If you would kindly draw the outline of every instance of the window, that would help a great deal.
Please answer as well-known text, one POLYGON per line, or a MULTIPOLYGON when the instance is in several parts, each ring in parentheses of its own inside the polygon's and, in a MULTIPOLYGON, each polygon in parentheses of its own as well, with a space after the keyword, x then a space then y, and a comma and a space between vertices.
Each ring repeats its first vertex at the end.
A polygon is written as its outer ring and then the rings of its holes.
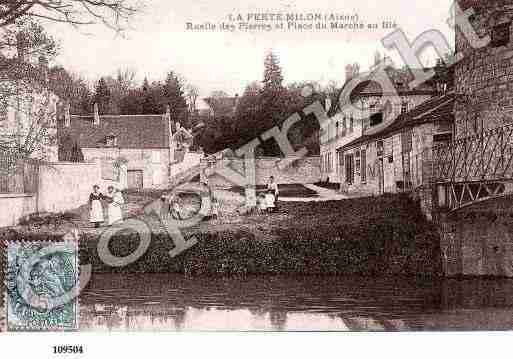
POLYGON ((354 159, 352 154, 348 154, 345 159, 346 175, 346 183, 350 184, 354 183, 354 163, 353 161, 354 159))
POLYGON ((407 112, 408 112, 408 102, 402 102, 401 107, 401 114, 403 114, 407 112))
POLYGON ((339 134, 339 123, 337 120, 336 125, 336 135, 338 138, 339 134))
POLYGON ((357 150, 355 153, 355 171, 356 175, 359 175, 360 173, 360 167, 361 163, 360 158, 360 150, 357 150))
POLYGON ((378 157, 383 156, 384 148, 383 141, 377 141, 376 143, 376 147, 377 155, 378 157))
POLYGON ((370 118, 370 125, 371 127, 374 126, 381 124, 383 121, 383 113, 381 112, 380 112, 373 114, 370 118))
POLYGON ((117 137, 114 135, 110 135, 106 137, 106 146, 109 147, 117 147, 117 137))
POLYGON ((342 124, 342 136, 345 136, 346 135, 347 127, 346 117, 344 116, 342 124))
POLYGON ((493 47, 497 47, 506 46, 509 44, 510 40, 510 22, 506 22, 508 23, 502 23, 497 25, 493 27, 492 32, 492 36, 491 44, 493 47))
POLYGON ((366 149, 362 149, 361 152, 361 182, 364 183, 366 182, 366 149))
POLYGON ((152 151, 151 155, 151 159, 152 163, 157 164, 161 162, 160 156, 160 152, 158 151, 152 151))
POLYGON ((354 129, 354 118, 352 114, 351 114, 349 122, 349 132, 352 133, 354 129))

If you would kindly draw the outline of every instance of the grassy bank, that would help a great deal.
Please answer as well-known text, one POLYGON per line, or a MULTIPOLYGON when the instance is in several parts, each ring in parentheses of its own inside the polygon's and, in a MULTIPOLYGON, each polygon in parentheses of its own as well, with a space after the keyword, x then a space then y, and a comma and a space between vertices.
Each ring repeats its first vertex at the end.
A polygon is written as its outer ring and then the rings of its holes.
MULTIPOLYGON (((199 243, 173 259, 167 254, 173 247, 172 241, 164 234, 153 234, 149 249, 139 260, 123 268, 111 268, 102 263, 97 254, 97 239, 88 237, 81 242, 81 263, 91 263, 96 273, 114 272, 174 272, 192 275, 213 274, 300 274, 308 275, 327 274, 339 275, 350 274, 375 275, 438 275, 440 271, 439 239, 434 227, 424 219, 417 204, 405 196, 390 196, 379 198, 355 199, 335 202, 313 203, 281 203, 280 213, 267 216, 231 217, 215 222, 208 222, 184 231, 185 237, 196 236, 199 243)), ((139 242, 137 235, 124 232, 110 241, 110 251, 117 256, 125 256, 135 251, 139 242)))

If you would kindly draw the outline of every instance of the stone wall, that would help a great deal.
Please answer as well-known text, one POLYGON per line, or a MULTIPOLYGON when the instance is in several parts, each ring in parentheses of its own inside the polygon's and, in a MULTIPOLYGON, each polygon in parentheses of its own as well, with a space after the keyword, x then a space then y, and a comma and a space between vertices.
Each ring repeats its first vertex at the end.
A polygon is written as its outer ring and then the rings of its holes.
MULTIPOLYGON (((255 177, 257 185, 263 185, 267 183, 270 176, 274 176, 275 180, 281 184, 304 183, 317 183, 320 179, 320 161, 318 156, 313 157, 308 157, 293 159, 292 163, 281 170, 278 165, 283 159, 276 157, 271 157, 257 158, 255 161, 255 177)), ((209 183, 219 187, 230 187, 238 185, 220 175, 219 172, 225 168, 230 168, 244 176, 244 160, 238 159, 226 159, 218 160, 213 167, 206 167, 206 161, 203 161, 205 168, 203 172, 203 177, 207 176, 209 183)))
POLYGON ((0 194, 0 228, 3 227, 13 226, 17 224, 20 218, 32 213, 36 212, 36 196, 29 194, 0 194))
MULTIPOLYGON (((505 113, 513 110, 513 38, 512 27, 510 23, 510 41, 507 46, 495 47, 491 45, 478 49, 473 49, 459 30, 456 31, 456 53, 462 55, 462 60, 455 65, 455 75, 456 93, 461 94, 457 99, 455 109, 456 132, 455 137, 459 138, 507 124, 513 123, 513 117, 505 113)), ((513 17, 513 5, 512 1, 496 0, 458 0, 463 10, 472 7, 475 14, 471 22, 476 32, 480 37, 491 36, 493 27, 498 24, 510 22, 513 17)))
POLYGON ((128 159, 127 170, 141 170, 143 173, 143 188, 150 188, 159 186, 168 182, 169 176, 169 149, 129 149, 107 148, 83 148, 84 159, 88 162, 104 158, 110 158, 115 159, 121 157, 128 159))
POLYGON ((440 222, 442 256, 444 265, 444 271, 447 276, 494 276, 513 277, 513 234, 510 214, 505 214, 495 209, 485 211, 472 209, 459 212, 457 218, 446 219, 440 222))
MULTIPOLYGON (((117 181, 103 180, 101 174, 101 167, 100 162, 86 163, 51 163, 40 168, 40 174, 37 203, 38 212, 58 212, 70 210, 78 207, 87 203, 93 185, 98 184, 102 193, 106 192, 108 186, 112 185, 117 188, 124 189, 127 185, 117 181)), ((120 179, 126 178, 126 175, 121 174, 120 179)))

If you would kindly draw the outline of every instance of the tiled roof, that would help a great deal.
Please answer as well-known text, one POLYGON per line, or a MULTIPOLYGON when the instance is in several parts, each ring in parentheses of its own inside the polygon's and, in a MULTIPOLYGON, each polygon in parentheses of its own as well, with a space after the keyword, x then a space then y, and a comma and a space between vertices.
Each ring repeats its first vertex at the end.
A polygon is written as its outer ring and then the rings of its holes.
MULTIPOLYGON (((384 72, 375 70, 370 72, 366 81, 363 81, 354 88, 351 94, 351 102, 359 97, 374 96, 387 96, 381 87, 380 82, 390 81, 398 95, 432 95, 436 93, 436 80, 445 80, 451 88, 452 84, 453 69, 442 67, 438 67, 423 69, 396 69, 392 67, 387 67, 384 72), (421 76, 422 73, 429 70, 434 70, 436 76, 414 88, 409 88, 409 83, 414 80, 415 75, 421 76), (387 76, 387 78, 382 77, 387 76)), ((329 109, 328 115, 332 116, 340 110, 340 99, 344 90, 348 83, 347 81, 340 91, 336 100, 334 101, 331 109, 329 109)))
POLYGON ((345 145, 341 148, 346 149, 371 141, 378 138, 383 138, 392 133, 397 132, 407 127, 413 127, 428 122, 441 121, 452 122, 454 119, 454 113, 453 113, 455 98, 454 92, 451 92, 444 95, 435 97, 417 106, 410 111, 397 117, 391 124, 379 131, 368 135, 364 135, 345 145))
POLYGON ((60 121, 58 133, 60 138, 69 135, 78 141, 79 145, 83 148, 92 148, 105 147, 106 141, 106 137, 113 135, 117 138, 117 147, 128 149, 161 148, 169 148, 169 125, 165 115, 100 115, 100 125, 93 124, 94 116, 77 116, 71 115, 71 127, 64 127, 63 120, 60 121))

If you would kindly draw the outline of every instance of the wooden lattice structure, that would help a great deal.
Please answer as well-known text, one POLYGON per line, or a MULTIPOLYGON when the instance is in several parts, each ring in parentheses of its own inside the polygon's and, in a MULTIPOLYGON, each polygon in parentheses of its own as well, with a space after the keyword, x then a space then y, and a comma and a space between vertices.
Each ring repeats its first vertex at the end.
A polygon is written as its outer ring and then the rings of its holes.
POLYGON ((473 203, 509 193, 509 188, 513 180, 513 125, 501 126, 476 135, 458 139, 447 145, 437 146, 432 149, 433 165, 432 183, 438 186, 438 195, 446 198, 446 205, 453 210, 473 203), (446 194, 440 193, 445 190, 446 194))

